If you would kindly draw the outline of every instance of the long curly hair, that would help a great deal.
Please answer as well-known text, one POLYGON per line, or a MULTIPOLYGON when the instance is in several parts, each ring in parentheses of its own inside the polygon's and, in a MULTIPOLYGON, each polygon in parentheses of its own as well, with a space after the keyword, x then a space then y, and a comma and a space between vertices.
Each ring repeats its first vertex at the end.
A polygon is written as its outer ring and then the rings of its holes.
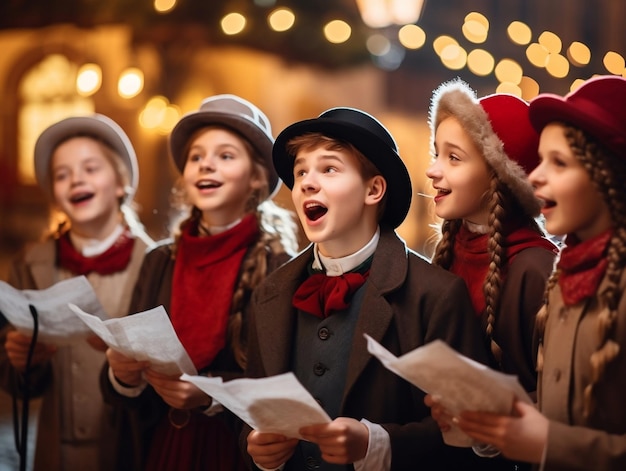
MULTIPOLYGON (((626 264, 626 188, 623 183, 626 179, 626 168, 623 158, 609 151, 597 141, 580 129, 565 125, 565 136, 574 155, 587 171, 592 181, 598 189, 609 209, 613 224, 613 234, 609 244, 607 254, 608 264, 605 276, 608 282, 608 289, 601 294, 606 307, 599 314, 597 324, 597 346, 590 359, 592 375, 591 382, 584 391, 584 415, 588 420, 596 405, 594 393, 598 385, 602 380, 609 364, 617 357, 620 347, 614 337, 618 307, 622 294, 619 286, 622 273, 626 264)), ((560 271, 557 266, 547 284, 545 297, 546 303, 538 314, 536 324, 540 345, 537 367, 540 372, 543 368, 543 338, 550 309, 548 304, 549 294, 558 282, 560 271)))

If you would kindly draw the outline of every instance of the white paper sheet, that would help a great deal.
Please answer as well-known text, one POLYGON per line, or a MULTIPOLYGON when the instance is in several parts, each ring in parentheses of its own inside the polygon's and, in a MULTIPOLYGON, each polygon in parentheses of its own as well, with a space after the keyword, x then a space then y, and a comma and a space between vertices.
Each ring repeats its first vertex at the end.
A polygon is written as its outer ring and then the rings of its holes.
POLYGON ((0 281, 0 311, 17 330, 28 335, 32 335, 34 327, 34 322, 28 305, 34 306, 38 315, 38 340, 60 346, 68 345, 75 341, 84 339, 91 334, 90 329, 68 308, 68 303, 72 303, 92 313, 100 319, 108 318, 91 285, 84 276, 80 276, 61 281, 46 289, 40 290, 19 290, 4 282, 0 281))
POLYGON ((197 371, 190 358, 177 336, 169 318, 163 306, 139 313, 119 318, 114 318, 104 321, 86 312, 75 305, 70 304, 69 308, 73 311, 74 315, 105 342, 108 346, 130 358, 140 361, 149 361, 154 370, 167 375, 174 375, 184 373, 195 375, 197 371))
MULTIPOLYGON (((368 351, 380 360, 385 367, 427 393, 439 396, 443 406, 455 416, 465 410, 479 410, 507 414, 511 413, 513 401, 515 397, 532 405, 532 401, 519 383, 516 376, 501 373, 461 355, 442 341, 437 340, 416 349, 397 358, 368 335, 364 334, 367 340, 368 351)), ((444 441, 449 445, 465 447, 474 445, 473 440, 454 425, 450 431, 443 434, 444 441)))
POLYGON ((192 383, 218 401, 254 429, 263 432, 278 433, 290 438, 301 438, 298 431, 302 427, 316 424, 327 423, 331 421, 327 414, 297 379, 293 373, 289 372, 281 375, 256 379, 244 378, 224 382, 218 377, 210 377, 182 375, 181 379, 192 383))

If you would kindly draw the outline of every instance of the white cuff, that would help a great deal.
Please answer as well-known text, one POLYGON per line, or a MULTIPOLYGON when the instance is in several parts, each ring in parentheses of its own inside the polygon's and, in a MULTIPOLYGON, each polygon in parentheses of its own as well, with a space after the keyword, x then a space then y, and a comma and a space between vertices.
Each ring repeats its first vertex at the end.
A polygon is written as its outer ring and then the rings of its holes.
POLYGON ((391 447, 389 434, 381 425, 370 422, 363 418, 360 422, 367 426, 369 433, 368 447, 366 455, 363 459, 353 463, 355 471, 388 471, 391 467, 391 447))
POLYGON ((146 381, 142 379, 142 383, 137 386, 131 387, 122 386, 115 376, 113 372, 111 367, 109 367, 108 372, 108 377, 115 391, 121 395, 132 398, 138 397, 142 393, 146 387, 147 383, 146 381))

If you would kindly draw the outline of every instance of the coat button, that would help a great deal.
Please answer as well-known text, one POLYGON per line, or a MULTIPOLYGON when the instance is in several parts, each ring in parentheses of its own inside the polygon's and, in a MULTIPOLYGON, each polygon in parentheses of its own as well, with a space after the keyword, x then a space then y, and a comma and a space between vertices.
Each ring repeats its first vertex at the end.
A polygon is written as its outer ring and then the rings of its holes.
POLYGON ((305 458, 305 463, 306 469, 310 469, 311 470, 320 468, 320 464, 317 459, 311 456, 309 456, 305 458))
POLYGON ((325 372, 327 369, 327 367, 323 364, 319 362, 318 362, 314 364, 314 374, 317 376, 322 376, 325 372))
POLYGON ((555 369, 553 374, 555 382, 558 382, 561 378, 561 370, 559 369, 555 369))
POLYGON ((561 322, 563 322, 566 320, 567 314, 567 308, 564 306, 562 306, 559 311, 558 317, 561 322))
POLYGON ((323 340, 327 340, 330 336, 330 332, 328 328, 324 327, 323 327, 319 329, 318 334, 319 339, 323 340))

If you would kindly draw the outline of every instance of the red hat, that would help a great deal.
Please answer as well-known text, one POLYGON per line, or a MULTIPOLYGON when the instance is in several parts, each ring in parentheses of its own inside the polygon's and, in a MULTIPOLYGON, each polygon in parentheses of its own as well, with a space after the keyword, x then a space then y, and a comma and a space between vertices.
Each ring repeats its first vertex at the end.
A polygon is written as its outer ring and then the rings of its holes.
POLYGON ((539 133, 548 123, 557 121, 575 126, 597 139, 599 143, 619 155, 626 156, 626 79, 618 76, 600 76, 586 81, 579 88, 563 97, 553 94, 541 94, 532 100, 530 106, 530 120, 539 133))
POLYGON ((538 153, 539 134, 532 127, 528 114, 529 106, 525 101, 513 95, 500 93, 490 95, 479 99, 469 85, 461 80, 454 80, 443 84, 433 93, 429 115, 429 122, 431 129, 431 146, 434 151, 434 138, 437 127, 445 119, 452 116, 459 121, 488 163, 493 169, 502 183, 508 187, 529 216, 538 216, 540 211, 540 203, 534 195, 534 191, 526 176, 539 164, 538 153))

